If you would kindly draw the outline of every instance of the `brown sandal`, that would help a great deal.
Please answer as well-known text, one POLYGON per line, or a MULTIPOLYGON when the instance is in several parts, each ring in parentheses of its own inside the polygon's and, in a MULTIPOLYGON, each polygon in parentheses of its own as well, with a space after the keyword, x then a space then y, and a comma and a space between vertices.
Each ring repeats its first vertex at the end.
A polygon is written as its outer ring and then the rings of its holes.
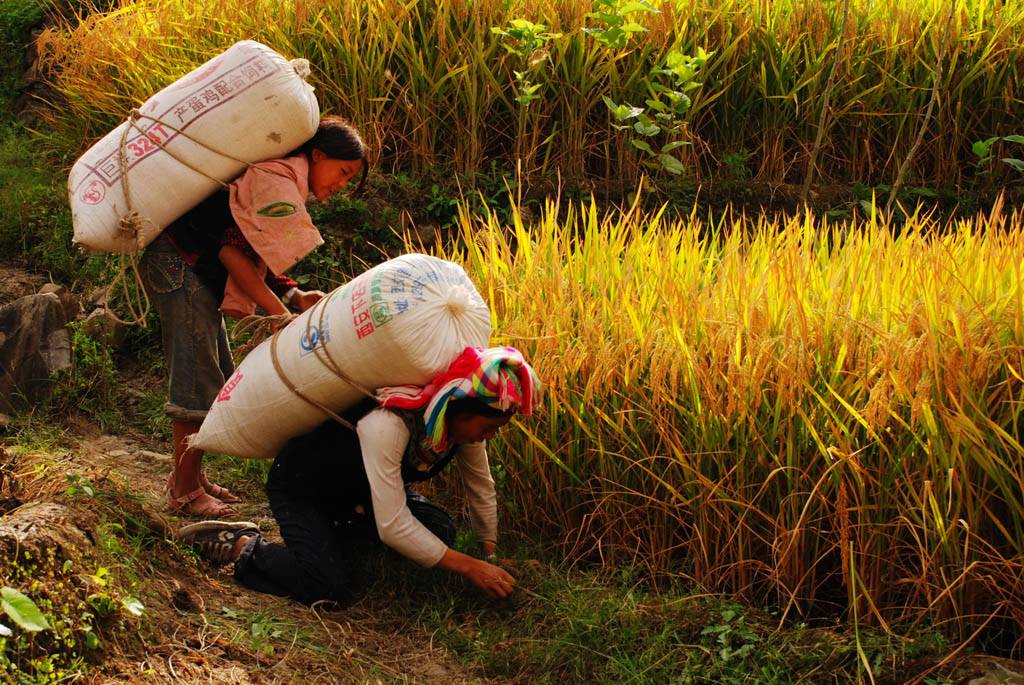
POLYGON ((242 499, 231 493, 229 489, 209 481, 205 471, 202 471, 200 475, 200 484, 205 490, 207 494, 227 504, 240 503, 242 499))
POLYGON ((237 515, 234 509, 220 500, 208 494, 202 486, 180 497, 174 497, 170 489, 167 490, 167 499, 169 508, 177 512, 189 515, 198 516, 229 517, 237 515), (200 500, 205 495, 207 500, 197 505, 195 500, 200 500))

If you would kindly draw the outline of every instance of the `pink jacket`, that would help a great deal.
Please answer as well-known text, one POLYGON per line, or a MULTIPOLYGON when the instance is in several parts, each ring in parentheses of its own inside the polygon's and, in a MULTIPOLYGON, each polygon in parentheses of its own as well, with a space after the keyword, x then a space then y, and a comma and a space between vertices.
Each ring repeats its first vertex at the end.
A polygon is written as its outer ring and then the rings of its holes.
MULTIPOLYGON (((305 155, 260 162, 250 168, 239 178, 230 184, 230 209, 238 227, 261 260, 256 266, 262 278, 268 268, 276 275, 281 275, 324 241, 306 211, 305 203, 309 192, 308 184, 309 162, 305 155)), ((225 289, 225 295, 220 309, 252 313, 256 305, 229 276, 225 289)))

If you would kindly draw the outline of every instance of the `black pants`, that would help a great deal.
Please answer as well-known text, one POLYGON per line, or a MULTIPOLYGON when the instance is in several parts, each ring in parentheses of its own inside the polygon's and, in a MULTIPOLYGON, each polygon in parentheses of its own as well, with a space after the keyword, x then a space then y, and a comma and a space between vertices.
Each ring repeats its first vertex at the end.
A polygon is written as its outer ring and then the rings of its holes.
MULTIPOLYGON (((309 605, 322 599, 343 605, 351 602, 352 573, 360 568, 359 557, 380 543, 373 516, 369 490, 356 435, 332 420, 311 433, 289 441, 269 470, 266 489, 270 505, 285 544, 270 543, 260 535, 249 541, 235 563, 235 577, 247 588, 291 598, 309 605)), ((406 488, 407 503, 413 515, 450 547, 457 533, 453 521, 445 511, 421 495, 406 488)))

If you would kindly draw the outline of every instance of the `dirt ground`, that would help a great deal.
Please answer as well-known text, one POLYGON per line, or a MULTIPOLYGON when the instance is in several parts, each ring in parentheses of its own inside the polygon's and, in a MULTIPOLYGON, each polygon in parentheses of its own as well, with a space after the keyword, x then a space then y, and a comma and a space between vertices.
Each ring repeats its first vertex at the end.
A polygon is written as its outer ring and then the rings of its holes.
MULTIPOLYGON (((144 613, 127 631, 108 630, 88 683, 337 683, 360 682, 471 683, 482 679, 424 636, 410 634, 382 604, 387 597, 369 590, 351 608, 330 611, 247 590, 234 580, 228 567, 217 569, 196 560, 172 542, 177 528, 198 519, 175 518, 166 506, 164 486, 172 465, 171 446, 165 438, 128 425, 116 435, 107 434, 82 414, 70 415, 59 447, 21 446, 6 439, 0 451, 0 503, 24 504, 0 508, 0 541, 31 538, 34 530, 45 530, 40 545, 79 561, 68 549, 99 544, 97 529, 104 517, 98 502, 67 496, 65 474, 76 474, 96 488, 141 496, 140 500, 113 500, 146 529, 144 551, 152 559, 131 569, 144 613)), ((36 291, 50 278, 9 263, 0 263, 0 305, 36 291)), ((256 521, 271 540, 279 537, 262 489, 240 493, 246 501, 237 507, 240 520, 256 521)), ((161 375, 142 370, 123 379, 122 402, 138 406, 146 394, 161 390, 166 381, 161 375)), ((17 546, 7 551, 17 557, 17 546)))
MULTIPOLYGON (((394 628, 394 616, 388 616, 372 591, 344 611, 310 608, 289 600, 248 590, 231 578, 230 567, 216 568, 192 561, 171 546, 176 528, 192 520, 173 518, 164 504, 164 484, 172 462, 166 443, 139 435, 109 435, 81 422, 71 430, 82 435, 72 440, 72 446, 51 454, 33 454, 18 461, 23 464, 49 462, 49 472, 64 473, 78 473, 98 490, 120 484, 143 499, 124 509, 147 526, 155 537, 162 533, 166 542, 153 544, 147 553, 167 555, 160 564, 142 564, 133 569, 139 580, 136 592, 146 609, 135 634, 115 634, 105 642, 101 669, 90 682, 107 683, 169 682, 178 683, 322 683, 373 682, 474 683, 482 680, 441 649, 394 628)), ((12 515, 29 514, 49 499, 73 508, 70 516, 38 511, 58 548, 63 548, 60 528, 81 529, 86 538, 96 540, 96 518, 76 508, 76 500, 62 497, 61 482, 31 484, 20 494, 26 504, 12 515)), ((240 519, 256 521, 272 540, 277 537, 273 518, 262 494, 252 493, 239 508, 240 519)))

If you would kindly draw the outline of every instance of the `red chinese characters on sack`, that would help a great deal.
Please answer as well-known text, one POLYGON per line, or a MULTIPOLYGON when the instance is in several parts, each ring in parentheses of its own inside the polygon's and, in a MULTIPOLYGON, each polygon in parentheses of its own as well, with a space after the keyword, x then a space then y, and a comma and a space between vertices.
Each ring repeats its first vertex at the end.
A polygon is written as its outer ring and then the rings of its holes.
POLYGON ((88 182, 80 193, 79 198, 83 203, 91 205, 98 205, 104 201, 106 193, 106 189, 103 183, 95 179, 88 182))
POLYGON ((231 400, 231 392, 238 386, 244 375, 240 373, 236 373, 222 388, 217 397, 216 401, 219 402, 231 400))
POLYGON ((356 328, 357 338, 362 339, 372 334, 375 329, 367 307, 368 302, 365 297, 367 289, 365 281, 354 285, 351 296, 351 310, 353 317, 353 324, 356 328))

